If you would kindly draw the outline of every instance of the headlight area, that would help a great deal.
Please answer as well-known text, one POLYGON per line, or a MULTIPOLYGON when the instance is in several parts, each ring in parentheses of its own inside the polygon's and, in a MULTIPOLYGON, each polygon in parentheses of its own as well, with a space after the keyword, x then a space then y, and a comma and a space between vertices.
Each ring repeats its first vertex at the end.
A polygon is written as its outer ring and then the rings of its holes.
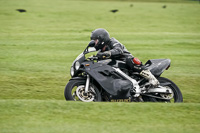
POLYGON ((79 61, 76 61, 72 67, 71 66, 70 73, 72 77, 73 77, 75 73, 75 71, 76 71, 80 68, 80 64, 79 61))
POLYGON ((76 61, 75 64, 75 70, 78 70, 80 68, 80 64, 79 61, 76 61))
POLYGON ((70 73, 73 78, 75 72, 74 70, 74 67, 72 66, 70 70, 70 73))

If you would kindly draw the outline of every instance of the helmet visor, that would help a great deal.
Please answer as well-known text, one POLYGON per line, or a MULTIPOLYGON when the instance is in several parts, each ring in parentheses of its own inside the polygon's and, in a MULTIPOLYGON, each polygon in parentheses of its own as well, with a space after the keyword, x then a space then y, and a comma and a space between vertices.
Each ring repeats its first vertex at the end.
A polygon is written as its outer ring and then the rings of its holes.
POLYGON ((95 44, 94 48, 95 46, 96 50, 102 49, 101 48, 99 39, 94 39, 95 44))
POLYGON ((99 40, 97 39, 93 40, 95 41, 95 46, 97 46, 99 42, 99 40))

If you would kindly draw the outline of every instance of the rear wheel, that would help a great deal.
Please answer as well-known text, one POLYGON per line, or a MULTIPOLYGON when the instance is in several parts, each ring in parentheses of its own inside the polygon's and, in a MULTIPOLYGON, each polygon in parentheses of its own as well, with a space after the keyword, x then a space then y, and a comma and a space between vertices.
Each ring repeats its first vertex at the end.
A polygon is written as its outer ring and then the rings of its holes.
POLYGON ((99 91, 96 86, 91 83, 90 84, 89 88, 88 93, 85 93, 85 85, 86 81, 84 80, 70 80, 66 86, 65 88, 64 95, 66 100, 79 101, 88 102, 97 101, 101 101, 101 96, 99 91))

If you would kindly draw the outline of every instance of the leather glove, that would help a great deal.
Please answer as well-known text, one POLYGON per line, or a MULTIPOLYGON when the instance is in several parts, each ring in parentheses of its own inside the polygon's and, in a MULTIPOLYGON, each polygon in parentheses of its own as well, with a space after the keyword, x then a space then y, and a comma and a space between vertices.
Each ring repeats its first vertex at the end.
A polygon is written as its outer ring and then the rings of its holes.
POLYGON ((107 51, 103 52, 98 52, 96 56, 100 59, 106 59, 111 57, 111 52, 110 51, 107 51))

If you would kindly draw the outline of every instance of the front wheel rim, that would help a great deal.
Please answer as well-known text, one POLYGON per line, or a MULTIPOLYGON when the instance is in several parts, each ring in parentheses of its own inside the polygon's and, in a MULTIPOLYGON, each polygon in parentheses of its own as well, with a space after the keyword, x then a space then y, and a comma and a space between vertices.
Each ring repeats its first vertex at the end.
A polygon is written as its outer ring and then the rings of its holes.
POLYGON ((93 87, 91 86, 90 85, 88 93, 84 93, 85 91, 85 85, 79 85, 81 86, 77 86, 77 88, 76 88, 74 92, 73 90, 75 89, 72 89, 72 94, 74 100, 76 101, 91 102, 95 100, 95 97, 96 93, 93 87))

